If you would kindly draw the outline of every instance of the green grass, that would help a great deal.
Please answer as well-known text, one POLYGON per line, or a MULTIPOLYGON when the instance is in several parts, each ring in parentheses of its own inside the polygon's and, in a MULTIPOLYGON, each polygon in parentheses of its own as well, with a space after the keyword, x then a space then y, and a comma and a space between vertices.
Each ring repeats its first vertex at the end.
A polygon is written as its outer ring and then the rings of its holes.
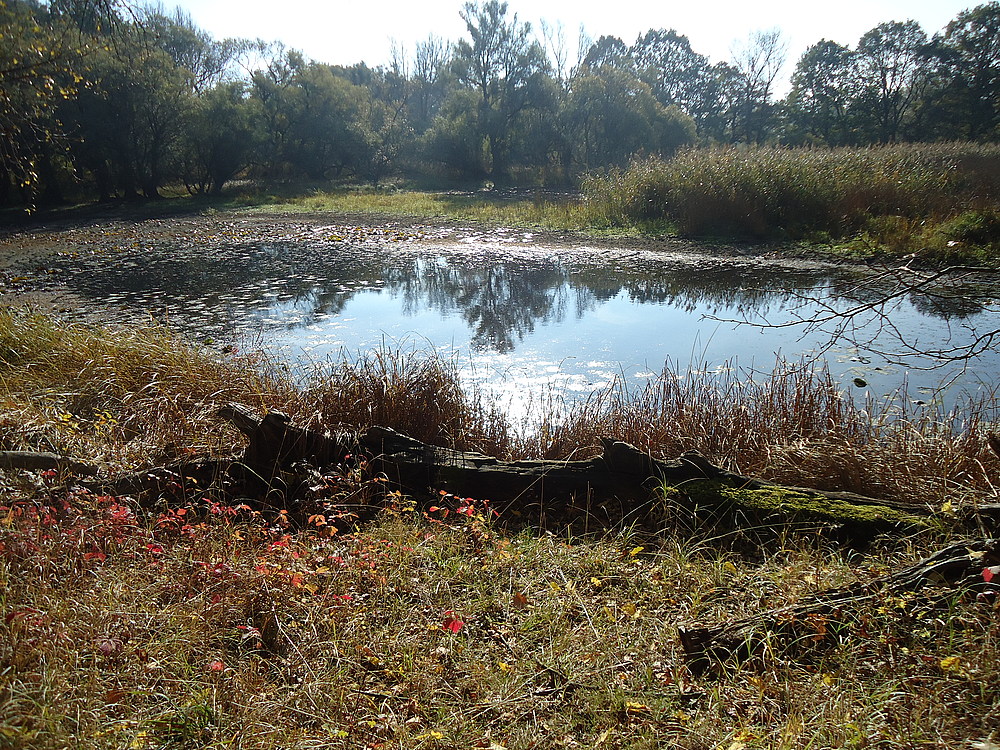
POLYGON ((379 189, 361 187, 329 188, 319 187, 307 189, 297 188, 279 192, 255 191, 236 193, 227 203, 233 207, 251 207, 261 211, 279 211, 324 212, 378 216, 400 216, 431 219, 450 219, 506 226, 528 226, 559 230, 582 230, 588 227, 586 212, 574 196, 551 197, 543 191, 517 191, 511 194, 500 191, 447 191, 435 192, 419 190, 379 189))
MULTIPOLYGON (((836 637, 801 654, 775 652, 754 663, 729 663, 714 677, 688 671, 677 638, 678 626, 728 621, 794 602, 823 589, 875 578, 919 558, 944 541, 935 533, 852 552, 810 534, 777 529, 766 545, 745 549, 699 528, 675 528, 666 514, 658 528, 615 526, 584 536, 493 517, 484 504, 489 488, 476 498, 399 498, 372 521, 355 528, 318 517, 297 526, 285 514, 222 506, 195 497, 189 504, 148 512, 133 497, 101 495, 58 473, 0 472, 0 747, 21 748, 401 748, 648 748, 959 747, 988 738, 1000 715, 1000 633, 995 602, 951 599, 940 605, 887 598, 865 606, 836 637)), ((584 455, 599 434, 628 439, 660 457, 696 447, 721 464, 790 484, 852 488, 938 507, 948 500, 957 508, 990 499, 1000 462, 985 445, 984 431, 996 416, 980 403, 953 414, 902 412, 844 401, 823 374, 780 368, 766 383, 690 372, 638 393, 612 389, 566 415, 540 415, 535 433, 512 425, 459 386, 453 363, 383 350, 361 361, 323 364, 305 384, 292 384, 260 355, 235 356, 186 343, 157 327, 112 332, 4 310, 0 317, 0 448, 65 451, 114 473, 199 456, 238 454, 244 439, 213 415, 227 400, 282 410, 315 427, 381 422, 435 442, 516 457, 584 455)), ((379 491, 378 478, 341 466, 326 469, 334 502, 379 491)))

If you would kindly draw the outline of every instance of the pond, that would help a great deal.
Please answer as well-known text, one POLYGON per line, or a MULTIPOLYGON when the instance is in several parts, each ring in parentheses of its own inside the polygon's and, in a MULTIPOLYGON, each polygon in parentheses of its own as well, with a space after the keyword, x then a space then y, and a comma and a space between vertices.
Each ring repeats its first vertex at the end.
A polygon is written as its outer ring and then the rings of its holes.
POLYGON ((633 388, 660 374, 666 363, 679 370, 737 367, 748 372, 771 373, 778 356, 791 360, 823 356, 846 391, 882 396, 904 387, 914 402, 981 392, 996 380, 1000 358, 991 348, 975 357, 973 368, 922 369, 935 364, 930 357, 912 357, 901 365, 892 354, 901 352, 899 338, 926 349, 963 345, 995 324, 991 291, 971 286, 940 295, 903 295, 892 301, 888 320, 871 314, 853 319, 845 337, 831 340, 831 331, 783 325, 826 309, 844 309, 885 292, 864 269, 754 255, 697 253, 689 246, 587 246, 516 231, 445 230, 313 224, 286 231, 248 233, 158 233, 79 244, 49 260, 44 277, 111 321, 152 314, 185 333, 221 346, 261 345, 275 352, 296 372, 326 358, 356 357, 375 347, 431 351, 455 358, 465 380, 485 386, 514 411, 543 393, 571 399, 584 396, 618 379, 633 388))

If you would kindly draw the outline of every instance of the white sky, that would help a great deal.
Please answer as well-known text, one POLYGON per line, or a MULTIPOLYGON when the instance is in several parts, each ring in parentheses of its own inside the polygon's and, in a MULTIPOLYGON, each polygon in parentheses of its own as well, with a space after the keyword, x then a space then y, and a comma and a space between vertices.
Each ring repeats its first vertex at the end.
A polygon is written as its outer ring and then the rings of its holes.
MULTIPOLYGON (((649 28, 673 28, 689 37, 693 48, 715 62, 730 59, 730 51, 754 31, 780 28, 789 46, 783 78, 787 79, 804 49, 824 38, 853 47, 864 33, 882 22, 915 19, 929 36, 941 29, 961 11, 986 0, 843 0, 822 3, 806 0, 684 0, 680 2, 638 2, 634 0, 508 0, 509 10, 540 32, 539 21, 544 19, 551 26, 562 23, 573 63, 581 24, 593 40, 602 35, 618 36, 629 46, 649 28)), ((389 62, 393 40, 411 54, 416 43, 433 34, 453 42, 466 33, 459 15, 463 0, 175 0, 161 0, 167 11, 177 4, 189 12, 196 24, 218 38, 243 37, 279 41, 320 62, 348 65, 363 61, 373 67, 389 62)))

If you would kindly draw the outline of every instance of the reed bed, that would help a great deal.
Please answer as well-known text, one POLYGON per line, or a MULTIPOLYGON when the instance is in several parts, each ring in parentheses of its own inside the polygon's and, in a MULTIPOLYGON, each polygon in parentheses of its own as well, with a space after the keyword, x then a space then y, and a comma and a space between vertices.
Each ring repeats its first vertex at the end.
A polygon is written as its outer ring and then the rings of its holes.
POLYGON ((943 255, 965 253, 995 255, 1000 247, 1000 146, 981 144, 950 143, 946 144, 902 144, 872 148, 790 149, 767 147, 724 147, 684 150, 669 160, 649 158, 633 163, 629 168, 590 178, 583 186, 594 221, 614 226, 669 225, 684 234, 699 236, 734 236, 825 241, 853 238, 882 249, 943 255))

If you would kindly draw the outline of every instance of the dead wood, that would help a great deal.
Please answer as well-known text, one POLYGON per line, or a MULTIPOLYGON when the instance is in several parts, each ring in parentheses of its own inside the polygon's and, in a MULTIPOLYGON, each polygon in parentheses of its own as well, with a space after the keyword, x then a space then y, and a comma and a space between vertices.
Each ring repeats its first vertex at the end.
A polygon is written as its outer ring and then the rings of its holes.
POLYGON ((98 473, 97 467, 87 463, 68 457, 48 452, 14 451, 0 451, 0 469, 22 469, 35 471, 44 470, 67 470, 77 474, 90 476, 98 473))
POLYGON ((374 426, 357 434, 320 432, 294 425, 286 415, 273 411, 260 418, 244 406, 232 404, 220 410, 219 415, 231 422, 250 439, 242 460, 248 470, 265 481, 303 460, 320 467, 336 463, 348 454, 363 453, 370 456, 370 468, 386 477, 389 486, 419 498, 438 491, 489 500, 496 507, 522 508, 532 504, 613 498, 630 511, 694 515, 699 523, 724 519, 748 526, 774 526, 800 522, 841 527, 851 535, 865 537, 922 526, 928 522, 928 512, 915 506, 850 493, 781 486, 733 473, 713 464, 693 450, 671 460, 659 460, 625 442, 602 439, 603 455, 587 460, 538 460, 504 461, 483 454, 430 445, 386 427, 374 426))
POLYGON ((991 588, 983 573, 984 569, 1000 564, 1000 539, 985 539, 951 545, 909 567, 870 581, 824 591, 791 605, 767 610, 748 618, 713 626, 689 626, 679 628, 679 637, 690 668, 701 675, 729 659, 743 660, 769 653, 792 658, 813 651, 824 642, 831 642, 853 624, 864 608, 893 596, 920 596, 926 600, 938 596, 952 596, 957 592, 972 594, 985 592, 991 588))

